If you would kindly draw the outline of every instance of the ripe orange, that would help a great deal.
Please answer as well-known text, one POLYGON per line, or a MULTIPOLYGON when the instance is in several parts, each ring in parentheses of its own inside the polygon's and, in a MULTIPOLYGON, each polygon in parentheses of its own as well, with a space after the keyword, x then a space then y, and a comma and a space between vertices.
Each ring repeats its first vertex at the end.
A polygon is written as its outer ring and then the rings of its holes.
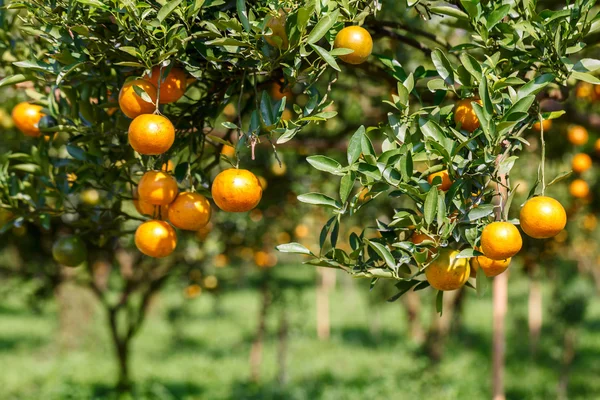
POLYGON ((162 171, 148 171, 143 175, 138 184, 138 189, 139 199, 153 205, 164 205, 172 203, 176 198, 178 191, 177 182, 172 176, 162 171))
POLYGON ((572 196, 576 198, 585 198, 590 194, 590 190, 589 186, 586 181, 585 181, 581 179, 576 179, 570 184, 569 189, 569 191, 572 196))
POLYGON ((292 120, 293 116, 293 115, 292 111, 287 108, 282 112, 281 120, 284 121, 288 121, 292 120))
POLYGON ((256 207, 260 201, 262 196, 262 188, 256 176, 248 170, 231 168, 219 173, 213 181, 212 192, 213 199, 219 208, 228 212, 246 212, 256 207))
POLYGON ((520 210, 520 224, 523 231, 529 236, 533 238, 540 239, 549 238, 555 236, 564 229, 567 219, 565 210, 561 204, 556 200, 552 198, 544 196, 537 196, 528 200, 520 210))
POLYGON ((12 109, 12 118, 17 128, 25 135, 33 137, 38 137, 41 135, 39 125, 40 120, 44 114, 41 113, 42 107, 38 105, 31 104, 27 102, 21 102, 12 109))
POLYGON ((205 240, 209 233, 212 231, 213 225, 210 221, 209 223, 199 229, 196 233, 196 238, 200 240, 205 240))
POLYGON ((592 101, 594 99, 595 95, 594 85, 590 83, 586 82, 581 82, 577 85, 575 94, 577 98, 582 99, 584 99, 588 101, 592 101))
POLYGON ((572 164, 572 168, 574 172, 578 173, 582 173, 586 171, 591 168, 592 164, 592 160, 590 156, 584 153, 578 153, 573 157, 572 164))
POLYGON ((481 249, 485 256, 494 260, 503 260, 512 257, 519 252, 522 246, 522 238, 517 228, 512 223, 496 221, 489 224, 484 228, 481 237, 481 249))
POLYGON ((168 216, 168 211, 169 205, 167 204, 158 206, 149 203, 143 200, 139 199, 138 191, 135 188, 133 195, 133 202, 136 209, 141 215, 146 215, 151 217, 154 219, 166 220, 168 216))
POLYGON ((569 128, 568 133, 568 139, 572 144, 577 145, 585 145, 588 140, 588 131, 583 126, 576 125, 569 128))
POLYGON ((256 265, 261 268, 269 268, 275 266, 277 262, 277 258, 276 255, 270 252, 266 252, 261 250, 254 253, 254 260, 256 265))
POLYGON ((157 90, 155 86, 147 80, 137 79, 124 84, 119 94, 118 100, 121 111, 128 117, 133 119, 142 114, 149 114, 155 111, 156 107, 157 90), (153 102, 146 102, 134 91, 134 86, 137 86, 143 89, 148 95, 153 102))
POLYGON ((175 138, 175 130, 170 120, 160 115, 148 114, 142 114, 135 118, 131 123, 129 127, 128 134, 129 141, 134 150, 143 155, 159 155, 169 150, 173 143, 175 138))
POLYGON ((187 286, 184 291, 185 297, 191 299, 198 297, 201 293, 202 292, 202 288, 197 284, 194 284, 187 286))
POLYGON ((461 126, 461 128, 471 133, 480 127, 480 123, 471 103, 474 102, 482 104, 481 99, 469 98, 460 100, 456 103, 454 111, 454 120, 456 124, 461 126))
POLYGON ((177 243, 177 238, 175 230, 165 221, 151 220, 141 224, 137 229, 135 235, 135 243, 137 248, 144 254, 152 257, 159 258, 165 257, 169 255, 175 250, 177 243))
POLYGON ((594 144, 594 148, 596 152, 596 153, 600 153, 600 139, 597 139, 594 144))
POLYGON ((211 209, 209 201, 203 196, 197 193, 187 192, 183 192, 178 195, 174 202, 169 205, 168 214, 169 220, 175 227, 180 229, 196 231, 208 224, 211 216, 211 209))
POLYGON ((410 241, 415 244, 420 244, 427 240, 430 241, 435 241, 431 237, 425 234, 416 232, 411 236, 410 241))
POLYGON ((282 100, 285 96, 286 98, 286 102, 290 100, 293 95, 293 93, 290 87, 289 86, 283 87, 283 84, 279 82, 275 82, 271 87, 270 92, 271 97, 276 101, 282 100))
POLYGON ((467 281, 470 275, 470 269, 468 259, 464 258, 455 258, 460 252, 447 249, 443 249, 440 254, 425 270, 425 275, 427 280, 433 288, 443 291, 447 291, 456 290, 463 286, 467 281))
POLYGON ((483 256, 477 256, 479 257, 472 258, 470 262, 472 276, 476 276, 476 272, 480 266, 487 277, 494 277, 500 274, 506 270, 509 266, 512 258, 508 258, 503 260, 493 260, 487 257, 483 256))
POLYGON ((228 145, 225 144, 221 149, 221 154, 225 155, 226 157, 230 158, 234 157, 235 153, 235 147, 228 145))
MULTIPOLYGON (((160 83, 159 98, 160 104, 164 104, 176 102, 178 100, 184 95, 187 87, 187 77, 185 71, 179 68, 173 67, 169 72, 167 76, 162 79, 160 83)), ((160 68, 157 66, 152 69, 151 76, 145 76, 145 79, 152 83, 157 89, 159 86, 159 78, 161 77, 160 68)))
POLYGON ((551 129, 553 123, 552 120, 548 119, 544 119, 541 125, 539 121, 534 123, 532 127, 534 131, 540 132, 541 130, 542 125, 545 133, 546 132, 551 129))
POLYGON ((452 180, 450 178, 447 170, 443 170, 429 175, 427 179, 430 185, 433 185, 434 178, 439 177, 441 178, 441 184, 439 184, 439 188, 443 191, 445 191, 449 190, 452 184, 452 180))
POLYGON ((287 49, 289 45, 288 38, 285 27, 286 21, 286 16, 284 11, 281 9, 278 16, 269 16, 265 27, 272 29, 272 34, 268 35, 265 35, 265 39, 269 45, 278 48, 283 49, 287 49), (281 40, 279 42, 273 38, 277 37, 281 40))
POLYGON ((303 238, 307 237, 309 233, 309 229, 306 225, 302 224, 300 224, 295 227, 294 232, 295 236, 299 238, 303 238))
POLYGON ((59 239, 53 244, 52 250, 53 258, 62 265, 72 267, 76 267, 85 261, 87 257, 87 251, 86 246, 82 239, 77 236, 67 236, 59 239))
POLYGON ((173 172, 174 170, 174 163, 170 160, 169 160, 161 166, 161 170, 167 172, 173 172))
POLYGON ((351 64, 360 64, 366 61, 372 51, 373 43, 370 33, 364 28, 357 26, 350 26, 344 28, 340 31, 337 34, 334 41, 334 48, 346 48, 354 51, 353 52, 345 55, 340 55, 339 58, 345 62, 351 64))

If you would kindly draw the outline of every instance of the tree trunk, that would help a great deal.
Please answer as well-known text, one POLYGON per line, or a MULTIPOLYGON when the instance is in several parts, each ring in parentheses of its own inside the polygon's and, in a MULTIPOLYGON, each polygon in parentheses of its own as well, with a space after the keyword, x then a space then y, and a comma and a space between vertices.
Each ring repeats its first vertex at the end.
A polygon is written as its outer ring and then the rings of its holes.
POLYGON ((288 329, 289 331, 287 316, 285 307, 282 307, 281 312, 279 324, 278 341, 278 365, 279 363, 278 380, 280 385, 283 386, 287 383, 287 364, 288 338, 288 329))
POLYGON ((529 274, 530 279, 529 286, 528 311, 528 325, 529 329, 530 351, 533 357, 535 356, 537 349, 541 332, 542 324, 542 297, 541 286, 538 280, 535 276, 535 265, 530 269, 529 274))
POLYGON ((443 299, 443 314, 439 316, 435 310, 431 325, 427 334, 426 347, 427 353, 432 361, 437 362, 441 360, 444 350, 446 338, 450 329, 452 320, 457 303, 460 301, 460 293, 463 289, 445 292, 443 299))
POLYGON ((130 391, 131 387, 131 383, 129 371, 129 349, 130 339, 126 337, 123 338, 119 335, 117 322, 118 312, 115 310, 109 310, 109 318, 111 335, 118 363, 118 370, 117 391, 121 393, 130 391))
POLYGON ((317 332, 318 338, 322 340, 328 340, 330 336, 330 318, 329 295, 329 291, 335 284, 335 270, 327 268, 320 268, 316 271, 319 278, 319 284, 316 290, 316 300, 317 332))
POLYGON ((508 274, 505 270, 505 272, 495 277, 493 281, 493 333, 492 356, 492 380, 493 400, 505 400, 504 385, 505 341, 505 317, 507 310, 507 292, 508 274))
POLYGON ((265 333, 266 331, 266 320, 269 306, 271 301, 267 283, 264 282, 261 290, 262 296, 262 300, 261 307, 259 312, 258 325, 255 337, 251 347, 250 358, 251 380, 255 382, 259 382, 260 372, 260 368, 262 360, 262 351, 265 333))
POLYGON ((409 334, 411 338, 414 342, 419 344, 423 342, 425 338, 424 330, 420 320, 420 315, 421 305, 420 298, 419 294, 411 290, 406 293, 402 298, 407 313, 409 334))
POLYGON ((562 359, 561 372, 557 392, 557 398, 560 400, 567 399, 567 394, 569 374, 570 367, 574 358, 575 354, 576 331, 572 328, 567 328, 564 336, 563 355, 562 359))

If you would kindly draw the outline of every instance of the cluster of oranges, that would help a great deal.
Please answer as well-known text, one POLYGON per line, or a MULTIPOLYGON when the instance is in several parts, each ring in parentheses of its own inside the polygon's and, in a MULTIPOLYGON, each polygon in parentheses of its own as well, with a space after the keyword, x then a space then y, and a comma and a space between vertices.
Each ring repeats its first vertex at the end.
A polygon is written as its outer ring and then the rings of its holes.
MULTIPOLYGON (((589 139, 589 134, 585 127, 577 125, 574 125, 569 128, 567 133, 569 142, 576 146, 583 146, 587 144, 589 139)), ((581 175, 592 167, 592 158, 586 153, 581 152, 574 155, 571 165, 573 172, 579 175, 581 175)), ((587 182, 579 176, 571 182, 569 186, 569 192, 573 197, 582 199, 590 197, 590 188, 587 182)), ((596 151, 600 151, 600 139, 596 140, 594 147, 595 147, 596 151)))

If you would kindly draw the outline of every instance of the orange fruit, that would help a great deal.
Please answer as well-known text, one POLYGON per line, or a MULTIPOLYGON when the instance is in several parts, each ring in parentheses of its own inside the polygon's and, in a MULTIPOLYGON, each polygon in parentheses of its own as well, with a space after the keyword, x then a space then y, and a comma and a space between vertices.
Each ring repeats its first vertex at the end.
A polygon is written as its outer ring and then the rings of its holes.
POLYGON ((548 119, 544 119, 541 125, 539 121, 538 121, 534 123, 532 127, 534 131, 540 132, 541 130, 542 125, 543 127, 544 133, 551 129, 553 123, 552 120, 548 119))
MULTIPOLYGON (((185 71, 179 68, 172 67, 167 76, 160 80, 159 100, 160 104, 166 104, 175 102, 183 96, 187 87, 187 77, 185 71)), ((159 88, 159 78, 161 78, 160 67, 156 66, 153 68, 150 76, 145 76, 145 79, 152 83, 157 88, 159 88)))
POLYGON ((226 157, 230 158, 234 157, 235 153, 235 148, 232 146, 225 144, 221 149, 221 154, 225 155, 226 157))
POLYGON ((410 241, 414 244, 420 244, 427 240, 430 241, 434 242, 433 238, 432 238, 426 234, 414 232, 410 239, 410 241))
POLYGON ((352 50, 354 52, 344 55, 340 55, 339 58, 345 62, 351 64, 360 64, 366 61, 372 51, 373 43, 370 33, 364 28, 357 26, 350 26, 344 28, 337 33, 334 42, 334 48, 344 48, 352 50))
POLYGON ((590 83, 586 82, 581 82, 577 85, 575 94, 577 98, 584 99, 590 101, 594 99, 595 95, 594 85, 590 83))
POLYGON ((133 119, 140 115, 153 113, 156 108, 157 91, 155 86, 147 80, 137 79, 124 84, 120 91, 118 100, 121 111, 128 117, 133 119), (148 102, 142 99, 134 90, 134 86, 140 87, 142 89, 146 92, 152 101, 153 102, 148 102))
POLYGON ((308 236, 309 232, 309 228, 305 225, 303 224, 299 224, 299 225, 295 227, 294 233, 296 237, 300 238, 304 238, 308 236))
POLYGON ((292 111, 286 108, 282 113, 281 120, 284 121, 288 121, 292 120, 293 116, 292 111))
POLYGON ((39 127, 40 118, 45 114, 41 113, 42 107, 38 105, 31 104, 27 102, 21 102, 12 109, 12 118, 17 128, 25 135, 33 137, 39 137, 41 134, 39 127))
POLYGON ((203 286, 208 289, 213 289, 217 288, 218 284, 218 279, 217 277, 213 275, 209 275, 203 279, 203 286))
POLYGON ((227 266, 229 262, 229 257, 225 254, 220 254, 216 255, 213 262, 214 266, 218 268, 222 268, 227 266))
POLYGON ((135 243, 140 252, 151 257, 160 258, 168 256, 175 250, 177 243, 177 238, 175 230, 165 221, 151 220, 141 224, 137 229, 135 233, 135 243))
POLYGON ((143 200, 139 199, 137 188, 133 192, 133 202, 136 209, 141 215, 146 215, 156 219, 166 220, 168 215, 168 204, 158 206, 149 203, 143 200))
POLYGON ((524 204, 520 211, 520 224, 523 231, 529 236, 533 238, 540 239, 549 238, 555 236, 564 229, 567 219, 565 210, 561 204, 555 199, 545 196, 538 196, 530 199, 524 204))
POLYGON ((590 156, 584 153, 578 153, 573 157, 572 164, 572 170, 577 173, 582 173, 586 171, 591 168, 592 164, 592 160, 590 156))
POLYGON ((178 195, 174 202, 169 205, 168 212, 169 221, 177 228, 185 230, 189 230, 196 231, 208 224, 211 216, 211 209, 209 201, 204 196, 197 193, 187 192, 183 192, 178 195))
POLYGON ((512 257, 519 252, 522 246, 522 238, 518 230, 512 223, 497 221, 489 224, 484 228, 481 237, 481 249, 485 256, 494 260, 503 260, 512 257))
POLYGON ((286 98, 286 102, 290 100, 293 95, 293 94, 290 87, 289 86, 283 87, 283 84, 279 82, 275 82, 271 87, 270 92, 271 97, 276 101, 282 100, 285 96, 286 98))
POLYGON ((570 127, 568 131, 568 139, 572 144, 577 145, 585 145, 588 140, 588 134, 587 129, 579 125, 575 125, 570 127))
POLYGON ((209 223, 199 229, 196 233, 196 238, 200 240, 205 240, 209 233, 212 231, 213 225, 210 221, 209 223))
POLYGON ((277 258, 273 253, 269 253, 261 250, 254 253, 254 261, 257 266, 261 268, 269 268, 275 266, 277 262, 277 258))
POLYGON ((135 118, 130 124, 128 132, 128 136, 130 144, 134 150, 143 155, 159 155, 169 150, 173 143, 175 138, 175 130, 170 120, 163 116, 151 114, 142 114, 135 118))
POLYGON ((85 261, 87 257, 87 249, 83 240, 77 236, 67 236, 59 239, 53 244, 52 250, 53 258, 61 265, 72 267, 76 267, 85 261))
POLYGON ((588 183, 581 179, 576 179, 570 184, 569 189, 569 191, 572 196, 576 198, 586 198, 590 193, 590 189, 588 183))
POLYGON ((200 295, 202 291, 202 288, 197 284, 193 284, 188 286, 187 286, 184 291, 185 297, 192 299, 200 295))
POLYGON ((460 252, 447 249, 443 249, 440 254, 425 270, 425 275, 427 280, 433 288, 443 291, 449 291, 456 290, 463 286, 467 281, 470 275, 470 268, 468 259, 464 258, 455 258, 460 252))
POLYGON ((480 266, 487 277, 494 277, 500 274, 506 270, 509 266, 512 258, 508 258, 503 260, 493 260, 487 257, 483 256, 477 256, 479 257, 472 258, 470 262, 472 276, 476 276, 476 272, 480 266))
POLYGON ((173 172, 174 170, 174 163, 170 160, 169 160, 161 166, 161 170, 167 172, 173 172))
POLYGON ((430 185, 434 185, 434 178, 439 177, 441 180, 441 184, 439 184, 439 188, 443 191, 445 191, 449 190, 452 184, 452 180, 450 178, 447 170, 443 170, 429 175, 427 179, 430 185))
POLYGON ((594 148, 597 153, 600 153, 600 139, 597 139, 594 144, 594 148))
POLYGON ((260 201, 262 196, 262 188, 258 179, 253 173, 247 170, 231 168, 223 171, 216 176, 213 182, 212 189, 212 193, 213 199, 219 208, 228 212, 246 212, 256 207, 260 201))
POLYGON ((461 128, 471 133, 480 127, 480 123, 471 103, 476 102, 482 104, 481 99, 469 98, 460 100, 456 103, 454 111, 454 120, 456 124, 461 126, 461 128))
POLYGON ((153 205, 166 205, 172 203, 176 198, 178 191, 177 183, 174 177, 162 171, 148 171, 143 175, 138 184, 138 189, 139 199, 153 205))
POLYGON ((286 16, 284 11, 280 9, 279 15, 275 16, 269 16, 265 27, 272 29, 272 34, 268 35, 265 35, 265 39, 269 45, 281 49, 287 49, 289 45, 288 38, 285 27, 286 23, 286 16), (278 37, 280 40, 278 41, 273 38, 278 37))

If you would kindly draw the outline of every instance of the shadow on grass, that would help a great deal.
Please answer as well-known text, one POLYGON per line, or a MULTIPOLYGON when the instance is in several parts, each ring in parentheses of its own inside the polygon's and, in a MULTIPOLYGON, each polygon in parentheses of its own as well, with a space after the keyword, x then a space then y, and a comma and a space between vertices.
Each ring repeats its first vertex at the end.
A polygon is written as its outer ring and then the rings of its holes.
POLYGON ((45 338, 33 336, 19 336, 1 337, 0 335, 0 353, 5 353, 12 352, 18 349, 26 349, 29 351, 33 351, 42 347, 48 343, 45 338))
POLYGON ((361 326, 346 326, 344 327, 335 327, 332 329, 331 336, 333 340, 339 340, 349 345, 370 348, 374 348, 396 346, 399 340, 405 339, 405 337, 392 330, 386 329, 374 330, 361 326))

